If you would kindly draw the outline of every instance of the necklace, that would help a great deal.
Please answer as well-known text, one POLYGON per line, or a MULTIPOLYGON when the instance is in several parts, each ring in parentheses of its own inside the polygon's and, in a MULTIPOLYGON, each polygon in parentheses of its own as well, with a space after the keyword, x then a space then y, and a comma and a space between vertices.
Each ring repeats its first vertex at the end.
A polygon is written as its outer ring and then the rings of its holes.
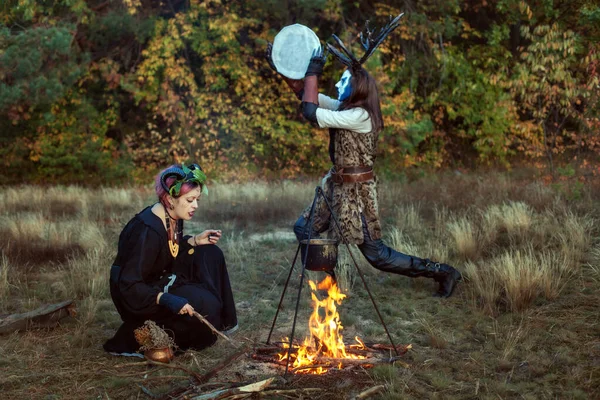
POLYGON ((171 231, 170 221, 171 217, 165 209, 166 216, 165 221, 166 219, 166 226, 169 239, 168 241, 169 249, 173 257, 176 258, 178 254, 179 248, 179 243, 178 245, 179 240, 177 228, 176 228, 171 231))

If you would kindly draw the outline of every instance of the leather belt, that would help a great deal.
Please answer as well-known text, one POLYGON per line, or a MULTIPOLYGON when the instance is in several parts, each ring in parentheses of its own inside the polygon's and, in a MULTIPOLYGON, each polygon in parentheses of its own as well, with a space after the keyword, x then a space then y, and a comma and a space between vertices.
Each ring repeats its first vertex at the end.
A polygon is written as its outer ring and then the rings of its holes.
POLYGON ((372 167, 360 166, 354 166, 348 167, 334 168, 332 172, 332 178, 334 182, 339 184, 344 183, 351 183, 362 182, 374 179, 374 175, 372 167))

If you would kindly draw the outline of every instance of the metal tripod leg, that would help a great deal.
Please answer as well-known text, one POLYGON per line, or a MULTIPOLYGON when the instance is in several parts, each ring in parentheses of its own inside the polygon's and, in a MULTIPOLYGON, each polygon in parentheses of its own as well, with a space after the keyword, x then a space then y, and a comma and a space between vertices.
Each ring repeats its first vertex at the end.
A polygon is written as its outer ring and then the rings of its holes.
POLYGON ((337 228, 340 236, 345 244, 350 255, 368 294, 379 318, 381 323, 396 354, 399 355, 398 351, 393 341, 385 323, 368 286, 365 278, 362 272, 358 266, 357 262, 342 231, 338 221, 329 202, 326 197, 321 187, 317 187, 316 191, 321 195, 325 202, 330 212, 331 216, 334 221, 337 228))
MULTIPOLYGON (((306 269, 306 265, 312 232, 312 226, 314 211, 320 187, 317 186, 309 214, 308 223, 304 228, 303 237, 306 235, 306 231, 308 228, 307 243, 304 256, 304 261, 302 264, 302 272, 298 292, 293 322, 292 329, 289 339, 289 345, 288 354, 284 376, 288 373, 290 359, 291 355, 294 336, 302 289, 306 269)), ((286 284, 279 303, 272 325, 267 342, 268 345, 279 313, 279 312, 295 263, 299 252, 301 248, 301 244, 300 242, 287 279, 286 284)))
POLYGON ((281 296, 272 324, 266 343, 266 344, 270 344, 270 340, 277 320, 286 291, 297 259, 301 246, 299 244, 291 266, 287 279, 285 283, 284 289, 281 296))

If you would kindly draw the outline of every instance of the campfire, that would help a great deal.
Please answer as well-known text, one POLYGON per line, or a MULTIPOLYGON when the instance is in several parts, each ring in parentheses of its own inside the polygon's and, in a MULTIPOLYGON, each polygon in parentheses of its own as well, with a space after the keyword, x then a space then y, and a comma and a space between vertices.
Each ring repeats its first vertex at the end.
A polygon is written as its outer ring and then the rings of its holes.
MULTIPOLYGON (((294 343, 290 346, 289 338, 283 339, 278 346, 257 349, 257 353, 277 353, 269 356, 255 354, 254 358, 265 361, 271 361, 283 365, 287 365, 289 356, 289 365, 294 374, 324 374, 333 369, 341 370, 359 365, 363 367, 368 367, 377 363, 397 361, 397 357, 382 358, 375 356, 374 352, 388 352, 394 349, 390 346, 376 344, 368 346, 358 337, 354 337, 355 343, 347 345, 344 341, 342 333, 343 328, 337 308, 347 296, 339 290, 335 281, 329 275, 318 284, 309 280, 309 285, 312 291, 311 295, 313 308, 309 321, 310 335, 303 340, 302 344, 294 343), (317 296, 318 290, 327 291, 327 297, 321 300, 317 296)), ((411 346, 403 346, 399 350, 403 355, 411 346)))
MULTIPOLYGON (((340 359, 338 368, 342 368, 342 359, 365 359, 365 356, 348 353, 341 333, 343 329, 336 305, 340 305, 346 295, 341 292, 329 274, 324 280, 317 284, 309 279, 309 285, 312 291, 311 295, 313 306, 313 311, 309 320, 310 336, 304 339, 302 345, 293 345, 290 357, 293 361, 291 365, 296 373, 324 374, 329 368, 322 366, 314 368, 303 368, 314 366, 322 359, 340 359), (328 296, 322 300, 317 297, 316 290, 327 290, 328 296)), ((283 340, 283 347, 288 350, 278 354, 280 361, 286 360, 289 352, 289 339, 283 340)), ((357 348, 364 348, 363 342, 356 336, 357 348)))

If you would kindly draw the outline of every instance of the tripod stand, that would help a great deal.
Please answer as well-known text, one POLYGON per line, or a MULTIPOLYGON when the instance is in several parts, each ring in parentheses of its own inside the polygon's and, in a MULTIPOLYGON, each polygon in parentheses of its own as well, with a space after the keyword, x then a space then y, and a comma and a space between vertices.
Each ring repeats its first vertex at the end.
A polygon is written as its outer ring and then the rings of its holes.
MULTIPOLYGON (((290 359, 301 295, 304 280, 312 230, 314 213, 317 200, 320 196, 327 206, 335 226, 349 253, 373 305, 395 353, 399 354, 374 299, 363 274, 353 254, 350 250, 349 244, 342 232, 340 225, 326 196, 321 187, 317 185, 315 192, 308 219, 303 232, 303 237, 306 237, 308 228, 307 242, 304 255, 304 260, 302 264, 302 272, 299 285, 291 334, 290 333, 288 354, 286 363, 285 376, 288 372, 290 359)), ((301 242, 298 247, 291 266, 273 321, 266 344, 270 344, 271 338, 281 307, 298 255, 301 249, 301 242)))

